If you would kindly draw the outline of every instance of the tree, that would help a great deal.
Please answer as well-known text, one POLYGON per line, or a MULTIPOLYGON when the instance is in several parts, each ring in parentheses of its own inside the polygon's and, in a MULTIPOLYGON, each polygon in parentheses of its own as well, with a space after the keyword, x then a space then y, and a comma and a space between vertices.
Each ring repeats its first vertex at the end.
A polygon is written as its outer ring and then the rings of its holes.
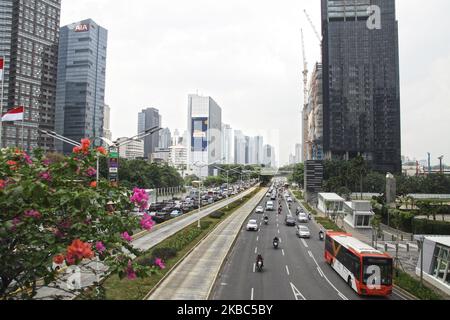
POLYGON ((293 167, 292 181, 296 183, 300 186, 303 186, 304 184, 304 164, 302 163, 300 164, 298 164, 293 167))
POLYGON ((54 263, 74 266, 97 258, 114 274, 131 279, 150 275, 156 269, 137 265, 129 255, 141 256, 140 251, 133 248, 130 243, 133 232, 142 228, 149 230, 154 224, 149 216, 140 219, 129 213, 135 205, 144 206, 148 198, 143 190, 135 189, 132 194, 128 189, 112 187, 107 180, 96 181, 96 171, 94 166, 97 157, 107 152, 102 148, 96 150, 90 149, 90 140, 84 139, 81 147, 76 147, 73 154, 68 157, 49 155, 45 157, 41 150, 35 150, 33 158, 19 149, 4 149, 0 151, 0 250, 0 299, 20 298, 27 299, 34 297, 40 287, 47 286, 57 278, 57 272, 52 267, 54 263))

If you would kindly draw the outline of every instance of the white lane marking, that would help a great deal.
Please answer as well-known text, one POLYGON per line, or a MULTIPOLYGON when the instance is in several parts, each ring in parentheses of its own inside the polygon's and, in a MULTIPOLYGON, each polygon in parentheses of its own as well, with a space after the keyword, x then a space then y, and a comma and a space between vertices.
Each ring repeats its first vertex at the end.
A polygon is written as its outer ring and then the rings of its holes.
POLYGON ((318 266, 317 269, 321 277, 324 278, 324 275, 322 271, 318 266))
POLYGON ((282 251, 282 255, 285 256, 285 253, 283 248, 282 251))
POLYGON ((327 277, 323 271, 320 267, 311 251, 308 251, 308 252, 310 256, 313 260, 315 263, 317 267, 322 273, 324 278, 329 284, 338 294, 343 300, 350 300, 338 290, 327 277))
POLYGON ((290 276, 290 272, 288 266, 286 266, 287 275, 290 276))
POLYGON ((308 248, 308 245, 304 239, 302 237, 301 241, 306 248, 308 248))
POLYGON ((259 235, 256 240, 258 243, 259 239, 259 235))
POLYGON ((278 234, 280 234, 280 230, 278 230, 278 234))
POLYGON ((251 299, 253 302, 254 298, 254 288, 252 288, 251 291, 251 299))
POLYGON ((300 300, 299 297, 303 300, 307 300, 306 299, 303 295, 294 285, 295 284, 290 283, 292 291, 293 291, 295 298, 297 301, 300 300))
POLYGON ((257 254, 258 248, 256 246, 255 250, 255 254, 257 254))
POLYGON ((253 273, 255 273, 256 269, 256 263, 254 263, 253 266, 253 273))

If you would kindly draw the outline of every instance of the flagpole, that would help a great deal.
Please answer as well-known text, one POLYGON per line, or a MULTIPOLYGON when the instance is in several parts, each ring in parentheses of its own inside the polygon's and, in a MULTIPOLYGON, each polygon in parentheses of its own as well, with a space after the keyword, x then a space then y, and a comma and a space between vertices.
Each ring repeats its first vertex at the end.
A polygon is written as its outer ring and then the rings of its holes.
MULTIPOLYGON (((6 57, 2 56, 3 63, 1 87, 0 102, 0 117, 3 116, 3 107, 4 91, 4 87, 5 69, 5 64, 6 66, 5 58, 6 57)), ((0 148, 3 148, 3 139, 2 135, 3 131, 3 120, 2 122, 0 118, 0 148)))

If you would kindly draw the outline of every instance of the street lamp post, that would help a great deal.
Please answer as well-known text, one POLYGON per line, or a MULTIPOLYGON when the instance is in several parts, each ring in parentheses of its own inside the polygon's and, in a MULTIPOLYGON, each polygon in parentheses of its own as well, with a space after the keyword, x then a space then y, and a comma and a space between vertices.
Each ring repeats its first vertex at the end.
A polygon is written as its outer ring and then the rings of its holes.
POLYGON ((422 235, 418 237, 418 241, 420 246, 421 253, 420 262, 421 260, 420 277, 420 282, 422 287, 423 285, 423 258, 424 244, 425 236, 422 235))

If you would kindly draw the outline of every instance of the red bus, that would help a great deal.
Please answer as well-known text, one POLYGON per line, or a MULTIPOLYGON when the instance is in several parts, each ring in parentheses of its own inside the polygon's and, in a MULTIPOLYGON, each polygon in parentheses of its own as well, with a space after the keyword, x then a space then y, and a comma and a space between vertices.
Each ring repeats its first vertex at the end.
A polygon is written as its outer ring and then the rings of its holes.
POLYGON ((350 287, 360 295, 375 296, 387 296, 392 293, 393 281, 393 259, 392 257, 377 250, 346 233, 334 232, 327 232, 325 242, 325 258, 328 264, 348 283, 350 287))

